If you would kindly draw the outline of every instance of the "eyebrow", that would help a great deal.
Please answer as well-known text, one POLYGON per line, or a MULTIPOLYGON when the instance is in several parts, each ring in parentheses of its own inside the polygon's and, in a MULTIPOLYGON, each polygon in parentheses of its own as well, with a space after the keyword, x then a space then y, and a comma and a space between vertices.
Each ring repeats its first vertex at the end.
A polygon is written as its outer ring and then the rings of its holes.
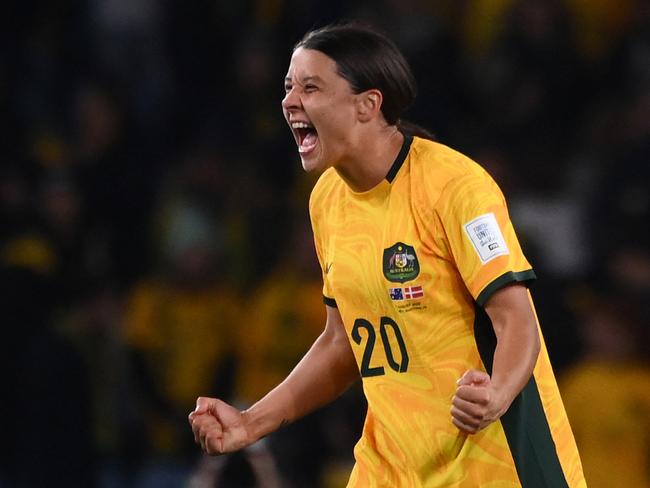
MULTIPOLYGON (((300 84, 305 84, 311 81, 314 82, 323 82, 322 78, 316 75, 312 75, 310 76, 306 76, 299 80, 300 84)), ((291 82, 292 78, 288 76, 286 77, 285 78, 285 83, 287 82, 291 82)))

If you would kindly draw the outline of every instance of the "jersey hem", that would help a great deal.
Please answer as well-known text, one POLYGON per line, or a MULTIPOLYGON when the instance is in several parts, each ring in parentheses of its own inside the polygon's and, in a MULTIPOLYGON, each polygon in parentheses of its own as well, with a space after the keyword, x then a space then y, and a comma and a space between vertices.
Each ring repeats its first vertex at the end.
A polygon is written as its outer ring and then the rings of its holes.
POLYGON ((486 286, 476 299, 477 304, 484 307, 489 298, 498 290, 507 284, 514 282, 528 283, 536 279, 536 275, 532 269, 531 269, 519 272, 510 271, 505 273, 494 280, 486 286))

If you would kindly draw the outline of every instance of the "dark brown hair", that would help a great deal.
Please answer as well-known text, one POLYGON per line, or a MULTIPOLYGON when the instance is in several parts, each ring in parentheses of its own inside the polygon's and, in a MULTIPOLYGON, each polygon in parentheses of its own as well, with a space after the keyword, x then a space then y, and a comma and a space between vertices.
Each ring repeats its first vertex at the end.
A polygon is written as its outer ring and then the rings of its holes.
POLYGON ((417 92, 417 86, 408 62, 394 43, 381 33, 368 26, 356 23, 343 23, 330 25, 310 31, 295 45, 294 50, 300 47, 319 51, 331 58, 337 65, 338 74, 349 83, 356 94, 371 89, 379 89, 383 96, 381 111, 388 124, 395 125, 407 135, 416 135, 432 139, 432 135, 424 129, 414 124, 401 120, 402 116, 415 100, 417 92))

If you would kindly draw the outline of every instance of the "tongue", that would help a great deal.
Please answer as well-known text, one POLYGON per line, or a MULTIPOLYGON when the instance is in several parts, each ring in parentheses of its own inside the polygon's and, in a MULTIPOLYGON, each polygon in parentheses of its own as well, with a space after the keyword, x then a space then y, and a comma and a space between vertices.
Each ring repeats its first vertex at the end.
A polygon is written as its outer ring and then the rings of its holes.
POLYGON ((309 132, 304 138, 301 143, 299 149, 300 152, 307 152, 311 150, 315 147, 318 140, 317 132, 309 132))

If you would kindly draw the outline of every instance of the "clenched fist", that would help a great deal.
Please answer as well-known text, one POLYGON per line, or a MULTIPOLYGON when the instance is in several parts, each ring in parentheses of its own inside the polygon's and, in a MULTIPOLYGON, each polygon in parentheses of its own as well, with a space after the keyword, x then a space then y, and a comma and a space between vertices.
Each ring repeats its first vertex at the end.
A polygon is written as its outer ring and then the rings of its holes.
POLYGON ((217 455, 239 450, 249 445, 252 441, 245 423, 246 418, 244 413, 219 399, 199 397, 197 401, 196 409, 189 414, 189 422, 192 428, 195 440, 201 447, 204 452, 210 455, 217 455))
POLYGON ((504 405, 504 401, 493 387, 490 377, 487 373, 475 370, 469 370, 457 382, 457 389, 452 401, 451 415, 453 423, 462 431, 469 434, 475 434, 499 418, 507 409, 508 405, 504 405))

